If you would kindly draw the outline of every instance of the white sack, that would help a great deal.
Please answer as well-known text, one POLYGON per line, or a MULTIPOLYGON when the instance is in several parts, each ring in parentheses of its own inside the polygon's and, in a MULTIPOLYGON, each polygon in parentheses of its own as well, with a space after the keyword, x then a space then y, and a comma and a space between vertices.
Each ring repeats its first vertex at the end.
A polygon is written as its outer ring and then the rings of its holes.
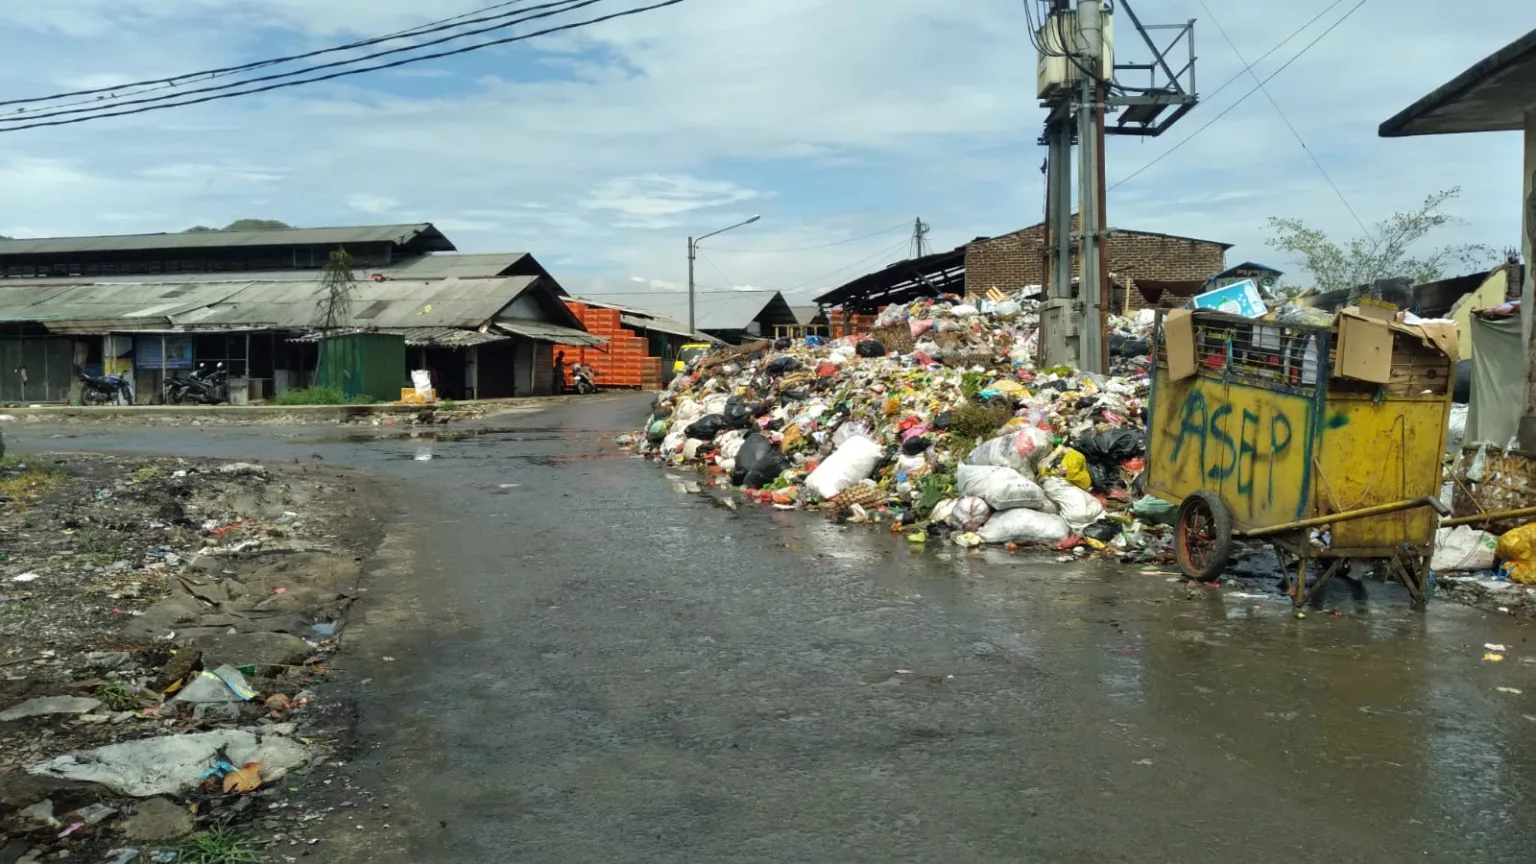
POLYGON ((695 461, 698 457, 698 452, 699 448, 708 443, 701 439, 687 439, 683 449, 682 455, 683 461, 695 461))
POLYGON ((714 394, 705 398, 703 405, 705 411, 705 415, 712 414, 723 414, 727 403, 730 397, 726 394, 714 394))
POLYGON ((1042 510, 1052 507, 1041 488, 1032 480, 1012 468, 997 466, 984 466, 961 464, 956 473, 958 491, 963 495, 982 498, 993 510, 1004 510, 1018 508, 1027 508, 1042 510))
POLYGON ((845 441, 806 478, 805 487, 822 500, 828 500, 851 486, 869 477, 885 452, 875 441, 861 435, 853 435, 845 441))
POLYGON ((968 496, 960 499, 953 504, 946 521, 955 529, 962 532, 975 531, 984 525, 991 514, 991 510, 983 499, 972 496, 968 496))
POLYGON ((1060 477, 1046 477, 1041 480, 1040 485, 1044 493, 1056 505, 1057 513, 1075 530, 1079 530, 1097 521, 1104 516, 1105 509, 1098 499, 1089 492, 1060 477))
POLYGON ((673 428, 683 429, 704 416, 706 412, 701 404, 691 398, 684 398, 679 400, 673 413, 673 428))
POLYGON ((1054 450, 1054 440, 1052 434, 1044 430, 1032 427, 1028 427, 1017 432, 988 440, 974 448, 964 460, 969 464, 981 466, 1005 466, 1033 476, 1039 465, 1054 450))
POLYGON ((80 753, 56 757, 30 769, 31 774, 100 784, 121 795, 140 797, 182 794, 195 789, 202 780, 202 774, 220 750, 235 765, 260 762, 263 784, 270 784, 309 760, 306 750, 298 741, 269 732, 260 738, 251 732, 242 730, 221 730, 209 732, 163 736, 113 744, 80 753))
POLYGON ((1072 535, 1071 528, 1061 517, 1027 509, 1020 508, 997 513, 977 532, 983 542, 991 544, 1016 543, 1059 543, 1072 535))
POLYGON ((1437 573, 1467 572, 1492 569, 1495 563, 1497 539, 1494 535, 1465 525, 1438 529, 1430 569, 1437 573))
POLYGON ((929 515, 930 520, 936 522, 947 522, 957 503, 957 499, 944 499, 936 504, 929 515))

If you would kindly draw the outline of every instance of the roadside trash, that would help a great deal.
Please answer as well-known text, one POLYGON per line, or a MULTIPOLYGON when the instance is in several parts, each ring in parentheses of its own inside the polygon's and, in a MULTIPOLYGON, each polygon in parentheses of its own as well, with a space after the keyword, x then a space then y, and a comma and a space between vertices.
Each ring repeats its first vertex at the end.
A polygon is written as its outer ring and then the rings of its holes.
MULTIPOLYGON (((1106 513, 1102 503, 1090 493, 1064 479, 1055 477, 1046 477, 1041 480, 1040 486, 1059 514, 1074 530, 1081 530, 1099 520, 1106 513)), ((1096 538, 1106 540, 1110 538, 1096 538)))
POLYGON ((22 573, 7 580, 8 582, 21 583, 27 583, 40 579, 40 575, 36 573, 22 573))
POLYGON ((1496 688, 1498 692, 1513 695, 1522 695, 1523 691, 1517 688, 1502 686, 1496 688))
POLYGON ((94 698, 55 696, 34 698, 0 713, 0 721, 7 722, 33 717, 63 714, 78 715, 89 714, 102 706, 102 702, 94 698))
POLYGON ((1139 520, 1152 524, 1171 526, 1175 523, 1177 516, 1177 506, 1152 496, 1146 496, 1137 500, 1130 508, 1129 512, 1139 520))
POLYGON ((144 739, 109 745, 80 753, 56 757, 30 769, 31 774, 100 784, 119 794, 132 797, 146 797, 184 793, 200 784, 204 769, 221 753, 227 754, 232 763, 258 762, 265 768, 267 781, 274 780, 306 762, 309 755, 303 745, 292 739, 269 731, 260 737, 244 729, 206 732, 144 739))
POLYGON ((256 762, 247 762, 240 769, 226 773, 222 780, 221 788, 224 793, 246 794, 257 789, 262 785, 261 764, 256 762))
POLYGON ((1502 662, 1504 659, 1504 655, 1492 652, 1488 652, 1483 655, 1482 660, 1489 662, 1502 662))
POLYGON ((221 466, 217 471, 221 474, 229 475, 252 476, 262 476, 266 474, 266 470, 263 466, 255 464, 242 462, 236 462, 221 466))
POLYGON ((1501 644, 1487 643, 1484 646, 1485 650, 1493 652, 1504 653, 1507 651, 1506 646, 1501 644))
POLYGON ((197 704, 250 701, 256 697, 256 692, 250 689, 240 671, 228 665, 224 665, 213 671, 205 670, 182 687, 175 697, 175 701, 197 704))
POLYGON ((805 484, 810 491, 823 499, 830 499, 850 486, 868 477, 874 470, 884 452, 878 444, 863 435, 854 435, 845 441, 806 478, 805 484))
POLYGON ((961 494, 981 498, 995 511, 1023 508, 1042 511, 1052 507, 1040 486, 1013 468, 998 466, 982 466, 961 464, 956 473, 957 488, 961 494))
POLYGON ((1509 571, 1509 579, 1514 582, 1527 585, 1536 585, 1536 523, 1531 523, 1507 532, 1499 539, 1496 549, 1497 557, 1513 564, 1509 571))

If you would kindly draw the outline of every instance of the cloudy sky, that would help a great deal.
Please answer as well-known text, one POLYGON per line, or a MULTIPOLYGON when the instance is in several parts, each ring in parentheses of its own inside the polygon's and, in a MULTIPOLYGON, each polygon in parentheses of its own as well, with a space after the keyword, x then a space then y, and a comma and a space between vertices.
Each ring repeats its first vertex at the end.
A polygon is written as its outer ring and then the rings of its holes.
MULTIPOLYGON (((1040 111, 1034 98, 1035 63, 1021 0, 689 0, 679 5, 558 35, 332 82, 130 117, 0 134, 0 234, 24 236, 171 231, 246 217, 274 218, 305 226, 433 221, 465 251, 530 250, 573 291, 636 292, 679 288, 685 277, 685 239, 761 213, 761 222, 707 242, 697 278, 706 291, 751 285, 807 295, 904 256, 913 217, 930 222, 935 249, 1033 224, 1042 214, 1040 111)), ((1267 85, 1359 217, 1371 224, 1443 187, 1464 187, 1441 241, 1512 245, 1519 239, 1519 134, 1379 140, 1377 124, 1536 23, 1527 0, 1493 0, 1473 16, 1450 15, 1443 0, 1370 0, 1267 85), (1526 23, 1499 30, 1489 20, 1526 23)), ((489 0, 7 0, 0 10, 0 99, 17 99, 227 66, 354 41, 493 5, 489 0)), ((1263 245, 1265 216, 1296 216, 1345 238, 1360 233, 1354 219, 1268 101, 1256 93, 1166 158, 1112 189, 1111 224, 1237 243, 1228 259, 1288 263, 1263 245)), ((1331 11, 1254 68, 1261 77, 1280 67, 1357 1, 1205 0, 1138 0, 1135 9, 1146 23, 1196 20, 1201 105, 1160 139, 1110 138, 1108 177, 1113 185, 1187 137, 1253 89, 1236 52, 1252 63, 1316 14, 1331 11)), ((548 20, 559 24, 644 4, 647 0, 604 0, 548 20)))

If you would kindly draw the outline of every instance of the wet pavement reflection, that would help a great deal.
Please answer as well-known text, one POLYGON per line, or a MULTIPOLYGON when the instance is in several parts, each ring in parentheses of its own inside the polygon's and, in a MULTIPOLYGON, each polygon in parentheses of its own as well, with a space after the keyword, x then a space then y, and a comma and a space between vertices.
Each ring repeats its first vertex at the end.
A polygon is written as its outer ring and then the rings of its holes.
POLYGON ((1532 861, 1536 849, 1536 645, 1531 624, 1439 602, 1421 614, 1399 603, 1356 604, 1296 620, 1287 602, 1259 582, 1217 590, 1177 583, 1168 569, 909 543, 877 527, 838 526, 814 515, 743 506, 733 513, 677 488, 698 475, 635 460, 612 443, 644 409, 641 398, 610 397, 443 432, 390 429, 90 429, 7 427, 12 450, 106 450, 334 464, 380 472, 403 492, 402 519, 423 525, 420 630, 390 636, 431 642, 391 670, 358 667, 383 684, 378 703, 363 705, 362 732, 399 751, 372 764, 380 779, 418 761, 452 773, 503 758, 512 776, 472 787, 442 779, 401 784, 399 795, 415 795, 423 824, 452 812, 457 834, 411 846, 412 860, 496 860, 497 849, 521 849, 505 860, 1145 860, 1532 861), (1484 660, 1486 643, 1506 645, 1502 663, 1484 660))

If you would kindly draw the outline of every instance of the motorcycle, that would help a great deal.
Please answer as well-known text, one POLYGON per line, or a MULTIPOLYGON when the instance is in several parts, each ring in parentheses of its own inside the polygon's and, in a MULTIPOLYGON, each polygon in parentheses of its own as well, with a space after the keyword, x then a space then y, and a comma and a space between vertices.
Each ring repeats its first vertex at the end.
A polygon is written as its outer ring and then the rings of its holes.
POLYGON ((572 369, 572 380, 575 393, 582 395, 589 395, 599 392, 595 379, 598 374, 596 370, 581 364, 575 364, 572 369))
POLYGON ((94 376, 82 371, 79 376, 83 385, 82 396, 84 403, 101 405, 108 404, 133 405, 133 397, 131 385, 124 377, 115 375, 94 376))
POLYGON ((224 369, 224 365, 221 361, 212 370, 208 369, 207 364, 202 364, 185 378, 171 378, 166 381, 167 399, 171 404, 220 404, 228 401, 227 384, 228 372, 224 369))

